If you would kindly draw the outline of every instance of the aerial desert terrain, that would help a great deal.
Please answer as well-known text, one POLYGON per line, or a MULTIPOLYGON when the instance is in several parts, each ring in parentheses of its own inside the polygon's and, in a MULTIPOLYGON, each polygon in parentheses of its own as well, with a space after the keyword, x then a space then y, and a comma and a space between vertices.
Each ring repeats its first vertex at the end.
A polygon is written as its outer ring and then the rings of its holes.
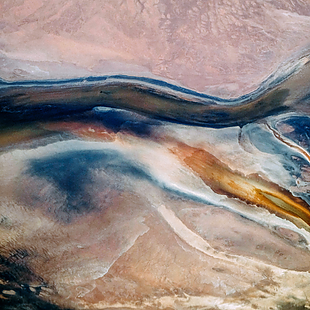
POLYGON ((88 1, 70 0, 1 0, 0 6, 0 308, 5 310, 166 309, 186 310, 271 309, 275 310, 310 309, 310 1, 252 1, 92 0, 88 1))

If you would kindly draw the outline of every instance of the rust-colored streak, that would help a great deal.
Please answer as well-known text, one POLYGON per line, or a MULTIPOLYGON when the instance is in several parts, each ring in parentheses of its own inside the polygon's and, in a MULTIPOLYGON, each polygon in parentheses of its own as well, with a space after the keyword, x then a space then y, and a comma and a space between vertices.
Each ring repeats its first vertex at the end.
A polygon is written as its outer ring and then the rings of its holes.
POLYGON ((54 123, 41 124, 43 128, 48 130, 59 131, 69 132, 81 138, 94 140, 99 141, 107 141, 107 142, 115 140, 116 134, 109 130, 104 127, 104 126, 91 123, 73 122, 58 122, 54 123))
POLYGON ((51 122, 49 123, 38 123, 27 125, 18 125, 14 127, 9 130, 2 130, 0 133, 0 148, 20 143, 26 143, 34 139, 39 138, 53 134, 63 132, 69 132, 74 135, 80 138, 89 140, 110 142, 116 140, 116 134, 102 125, 98 124, 78 122, 51 122))
POLYGON ((40 127, 36 125, 28 126, 18 125, 13 127, 8 130, 4 130, 0 131, 0 148, 6 147, 15 144, 27 142, 31 141, 33 138, 37 138, 45 136, 49 134, 51 134, 51 132, 40 127))
POLYGON ((306 203, 302 200, 294 196, 288 191, 273 183, 265 180, 257 175, 245 176, 239 172, 231 170, 228 166, 209 153, 202 149, 196 148, 183 144, 178 144, 178 147, 174 148, 173 152, 189 166, 213 191, 219 194, 224 194, 230 197, 237 198, 250 204, 266 208, 272 213, 289 220, 294 223, 299 227, 305 228, 309 230, 310 220, 310 212, 306 203))

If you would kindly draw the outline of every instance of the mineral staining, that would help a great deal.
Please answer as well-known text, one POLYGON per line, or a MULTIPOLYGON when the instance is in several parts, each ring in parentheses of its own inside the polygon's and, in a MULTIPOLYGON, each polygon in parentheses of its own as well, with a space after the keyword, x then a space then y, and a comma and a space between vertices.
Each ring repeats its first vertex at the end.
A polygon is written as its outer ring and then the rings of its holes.
POLYGON ((310 213, 309 206, 302 200, 295 197, 289 192, 269 182, 267 182, 258 176, 253 176, 243 177, 240 173, 232 171, 229 167, 222 163, 211 154, 201 149, 191 148, 182 144, 176 152, 179 152, 181 157, 184 157, 183 161, 201 177, 201 178, 214 192, 232 197, 238 198, 250 204, 261 206, 276 214, 289 217, 296 225, 309 230, 310 218, 310 213))
POLYGON ((294 104, 308 98, 309 92, 308 84, 303 81, 310 79, 310 57, 302 54, 296 59, 283 66, 274 74, 264 81, 258 89, 247 95, 234 99, 223 99, 206 95, 153 79, 129 77, 120 75, 116 76, 96 77, 51 82, 43 81, 37 84, 30 82, 3 82, 0 89, 1 97, 1 111, 2 123, 8 125, 17 121, 31 121, 41 118, 53 117, 68 113, 87 111, 101 105, 116 108, 124 108, 162 119, 193 125, 199 125, 217 128, 221 128, 229 126, 242 126, 249 122, 252 122, 288 109, 294 104))
POLYGON ((3 307, 34 304, 38 309, 93 309, 126 308, 149 309, 193 308, 245 309, 277 307, 293 304, 302 307, 309 306, 310 286, 310 234, 308 129, 310 120, 307 110, 309 96, 309 56, 305 51, 300 57, 278 70, 254 92, 236 99, 226 100, 196 92, 157 80, 125 76, 119 76, 58 81, 2 82, 0 92, 1 198, 0 241, 1 247, 0 296, 3 307))

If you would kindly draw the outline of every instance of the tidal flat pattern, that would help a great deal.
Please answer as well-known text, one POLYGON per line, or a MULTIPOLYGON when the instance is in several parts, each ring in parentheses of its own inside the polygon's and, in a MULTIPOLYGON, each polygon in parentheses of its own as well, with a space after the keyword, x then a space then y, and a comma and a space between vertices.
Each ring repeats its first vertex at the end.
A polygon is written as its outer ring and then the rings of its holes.
POLYGON ((12 82, 2 81, 0 85, 0 246, 0 305, 5 309, 31 308, 38 309, 210 309, 216 305, 219 309, 286 309, 290 307, 308 308, 310 295, 310 175, 309 135, 310 131, 310 55, 305 52, 286 62, 253 92, 235 99, 225 99, 211 96, 155 79, 121 75, 64 80, 12 82))

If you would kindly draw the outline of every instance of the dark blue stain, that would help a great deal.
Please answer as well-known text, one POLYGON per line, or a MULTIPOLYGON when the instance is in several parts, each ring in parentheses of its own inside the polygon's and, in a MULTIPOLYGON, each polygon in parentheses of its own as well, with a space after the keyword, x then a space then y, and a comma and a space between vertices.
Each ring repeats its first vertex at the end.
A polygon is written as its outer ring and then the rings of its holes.
POLYGON ((157 120, 147 117, 142 116, 134 112, 119 109, 107 108, 102 109, 96 108, 92 111, 91 116, 92 120, 100 121, 106 128, 114 131, 115 132, 123 131, 130 132, 138 136, 145 137, 149 137, 152 132, 152 128, 161 124, 161 122, 157 120))
POLYGON ((278 124, 285 124, 289 125, 294 128, 294 130, 288 133, 282 133, 284 136, 292 140, 296 143, 304 147, 309 151, 310 151, 310 118, 306 116, 293 116, 278 124))
POLYGON ((14 125, 24 123, 30 123, 36 121, 48 121, 68 119, 73 116, 92 110, 93 106, 84 107, 79 105, 69 105, 59 104, 54 104, 44 105, 40 105, 29 107, 10 107, 7 111, 3 105, 0 109, 0 128, 7 128, 14 125))
POLYGON ((123 175, 126 175, 132 178, 151 180, 150 176, 140 167, 126 159, 122 154, 112 150, 99 151, 91 150, 85 151, 72 151, 59 155, 42 159, 31 160, 28 171, 30 175, 44 178, 56 186, 66 197, 66 203, 61 210, 54 210, 56 217, 65 222, 70 222, 75 215, 82 215, 96 210, 96 206, 92 202, 92 193, 90 189, 95 190, 97 188, 92 175, 92 170, 97 169, 104 170, 107 180, 107 184, 111 183, 111 187, 116 186, 121 187, 125 185, 123 175), (118 184, 112 184, 116 179, 118 184))
POLYGON ((54 104, 52 105, 38 105, 30 108, 20 107, 16 107, 10 108, 10 111, 5 111, 2 106, 2 110, 0 113, 0 129, 16 126, 17 123, 22 124, 31 123, 37 121, 72 121, 89 122, 98 121, 107 128, 115 132, 122 131, 130 132, 138 136, 145 137, 150 137, 153 126, 158 126, 163 123, 151 116, 147 117, 134 112, 120 109, 108 108, 104 109, 93 107, 97 105, 90 105, 86 107, 72 105, 54 104))

